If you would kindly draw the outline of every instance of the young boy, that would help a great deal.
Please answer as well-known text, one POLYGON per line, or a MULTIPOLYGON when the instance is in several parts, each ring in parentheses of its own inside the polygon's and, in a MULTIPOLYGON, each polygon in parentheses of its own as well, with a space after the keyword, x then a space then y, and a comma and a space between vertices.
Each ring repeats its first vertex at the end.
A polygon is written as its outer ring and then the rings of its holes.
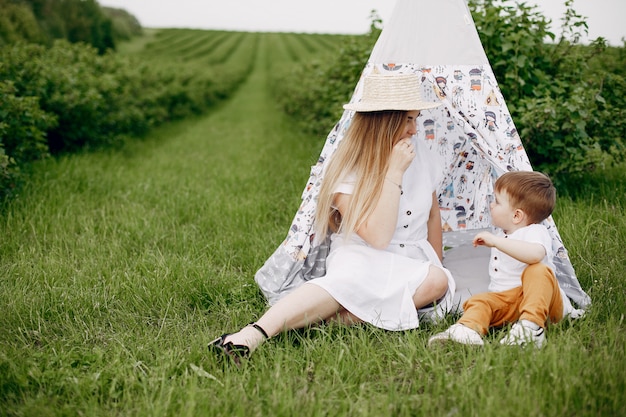
POLYGON ((489 328, 502 326, 508 323, 514 323, 509 333, 500 342, 505 345, 518 345, 533 344, 540 348, 545 341, 544 328, 548 321, 556 323, 564 317, 564 301, 566 297, 559 287, 554 272, 551 237, 546 227, 539 223, 551 215, 556 199, 556 190, 548 177, 538 172, 507 172, 495 182, 495 199, 490 206, 493 225, 501 230, 497 235, 487 232, 480 232, 473 239, 474 246, 483 245, 491 248, 489 268, 490 282, 488 292, 472 296, 463 305, 463 314, 456 324, 430 338, 429 345, 450 341, 474 345, 483 345, 482 336, 486 334, 489 328))

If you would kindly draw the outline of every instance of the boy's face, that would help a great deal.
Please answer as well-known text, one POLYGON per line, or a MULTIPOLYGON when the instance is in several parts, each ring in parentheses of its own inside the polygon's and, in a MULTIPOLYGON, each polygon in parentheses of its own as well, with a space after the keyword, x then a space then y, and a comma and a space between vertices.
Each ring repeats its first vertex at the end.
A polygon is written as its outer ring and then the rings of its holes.
POLYGON ((495 191, 495 200, 490 203, 490 207, 492 222, 493 225, 506 231, 511 229, 514 225, 513 221, 515 213, 515 208, 511 207, 507 193, 503 191, 495 191))

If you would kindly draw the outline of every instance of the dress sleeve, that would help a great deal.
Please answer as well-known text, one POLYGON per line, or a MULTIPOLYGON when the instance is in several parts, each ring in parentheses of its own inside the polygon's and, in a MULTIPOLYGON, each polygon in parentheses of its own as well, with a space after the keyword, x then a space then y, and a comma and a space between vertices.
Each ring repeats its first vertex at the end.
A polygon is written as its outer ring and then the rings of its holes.
POLYGON ((348 194, 349 195, 353 194, 355 185, 356 183, 356 176, 352 174, 349 174, 343 181, 338 184, 334 191, 336 193, 348 194))
POLYGON ((424 165, 424 169, 429 175, 431 182, 431 187, 432 191, 437 191, 439 185, 443 179, 443 159, 439 154, 432 150, 422 141, 418 139, 417 144, 418 148, 416 154, 421 158, 420 164, 424 165))

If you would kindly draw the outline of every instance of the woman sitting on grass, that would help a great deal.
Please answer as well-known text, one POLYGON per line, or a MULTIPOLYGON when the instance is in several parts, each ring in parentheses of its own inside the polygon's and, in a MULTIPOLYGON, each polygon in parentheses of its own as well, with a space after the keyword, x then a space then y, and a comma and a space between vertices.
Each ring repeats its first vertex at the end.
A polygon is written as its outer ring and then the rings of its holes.
POLYGON ((442 230, 436 190, 441 170, 433 154, 414 139, 420 110, 436 107, 439 103, 421 101, 419 79, 415 74, 395 75, 374 74, 365 78, 362 100, 343 107, 356 112, 347 132, 328 165, 319 195, 316 216, 316 230, 321 236, 332 230, 326 275, 307 282, 277 302, 256 322, 233 334, 222 335, 209 344, 210 349, 230 357, 237 363, 252 352, 265 340, 284 330, 298 329, 320 321, 335 320, 348 324, 366 322, 386 330, 402 330, 418 328, 420 318, 435 319, 443 316, 452 306, 455 284, 450 274, 442 265, 442 230))

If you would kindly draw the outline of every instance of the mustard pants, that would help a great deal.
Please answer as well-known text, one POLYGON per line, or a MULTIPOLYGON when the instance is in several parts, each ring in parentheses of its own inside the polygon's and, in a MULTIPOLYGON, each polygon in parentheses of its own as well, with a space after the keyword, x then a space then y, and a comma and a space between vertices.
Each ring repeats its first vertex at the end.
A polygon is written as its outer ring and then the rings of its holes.
POLYGON ((490 327, 497 327, 523 319, 528 320, 542 327, 548 322, 556 323, 563 319, 563 302, 558 284, 553 271, 544 264, 538 263, 529 266, 525 269, 521 277, 522 286, 501 292, 488 292, 475 295, 468 299, 463 305, 464 312, 458 323, 462 324, 475 330, 481 334, 485 335, 490 327))

